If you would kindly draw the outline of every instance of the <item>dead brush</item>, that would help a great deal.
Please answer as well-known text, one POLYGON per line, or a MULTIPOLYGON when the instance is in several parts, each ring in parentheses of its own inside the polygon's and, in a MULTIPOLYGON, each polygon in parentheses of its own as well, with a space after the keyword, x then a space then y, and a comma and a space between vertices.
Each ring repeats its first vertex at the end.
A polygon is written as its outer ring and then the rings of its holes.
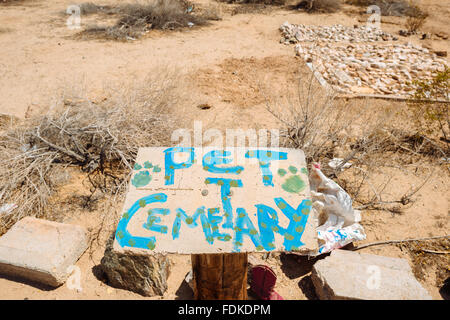
POLYGON ((32 118, 2 132, 0 136, 0 205, 14 205, 16 209, 0 212, 0 234, 4 233, 15 222, 25 216, 47 217, 53 209, 48 207, 50 197, 55 193, 58 186, 56 176, 64 172, 67 166, 77 166, 86 174, 91 184, 91 193, 100 192, 104 194, 115 195, 124 190, 130 172, 139 147, 165 145, 170 139, 170 130, 173 124, 167 113, 168 108, 176 102, 174 94, 175 86, 173 80, 158 81, 150 77, 142 87, 129 90, 123 89, 101 104, 94 104, 88 99, 78 96, 73 97, 63 96, 53 111, 45 115, 32 118))
POLYGON ((346 3, 349 4, 362 7, 368 7, 374 5, 378 6, 380 8, 380 12, 382 16, 404 16, 413 17, 418 15, 422 13, 422 10, 410 0, 351 0, 347 0, 346 3))
POLYGON ((300 9, 305 11, 309 13, 332 13, 337 12, 341 9, 342 5, 341 0, 301 0, 295 7, 296 9, 300 9))
POLYGON ((14 5, 18 5, 22 4, 28 0, 0 0, 0 6, 3 5, 3 6, 14 5))
POLYGON ((244 14, 262 14, 267 13, 276 8, 276 7, 280 7, 285 5, 287 1, 285 0, 215 0, 221 3, 226 3, 232 5, 230 13, 231 15, 244 14))
POLYGON ((382 128, 381 124, 387 122, 388 113, 380 112, 378 120, 366 121, 372 116, 367 113, 364 106, 354 109, 350 111, 346 105, 339 105, 334 92, 330 90, 325 90, 314 80, 314 75, 310 74, 305 81, 299 81, 294 97, 288 96, 287 101, 280 105, 266 98, 266 105, 268 110, 286 126, 281 135, 287 147, 300 148, 306 152, 308 162, 331 160, 333 157, 346 155, 347 161, 354 159, 358 156, 365 155, 375 150, 385 143, 386 137, 382 137, 378 133, 382 128), (362 130, 355 127, 358 122, 366 124, 362 130))
POLYGON ((113 7, 109 6, 102 6, 91 2, 88 2, 79 4, 78 5, 80 9, 80 14, 83 15, 87 15, 100 13, 113 14, 115 11, 113 7))
POLYGON ((220 16, 215 7, 211 6, 199 13, 195 10, 193 5, 187 1, 179 0, 156 0, 151 2, 141 3, 125 4, 109 10, 110 13, 119 16, 116 25, 104 27, 95 25, 88 26, 80 35, 117 40, 136 39, 153 29, 164 30, 171 30, 196 26, 202 26, 207 25, 209 20, 219 20, 220 16))
POLYGON ((450 239, 448 238, 439 239, 425 242, 416 241, 418 242, 399 243, 397 246, 409 253, 413 263, 413 271, 415 276, 419 279, 424 280, 434 271, 435 275, 435 283, 437 287, 441 287, 450 276, 450 239))
POLYGON ((251 5, 273 5, 277 6, 278 5, 282 5, 286 4, 287 1, 285 0, 216 0, 220 2, 225 2, 229 4, 241 4, 246 5, 244 4, 251 5))
POLYGON ((405 25, 406 29, 409 34, 416 34, 418 30, 420 30, 424 24, 429 14, 418 9, 412 14, 412 15, 408 17, 405 23, 405 25))
POLYGON ((450 113, 449 111, 450 97, 449 91, 450 87, 450 70, 447 66, 444 71, 438 72, 431 79, 417 80, 413 81, 414 90, 413 95, 408 102, 408 107, 414 119, 414 135, 418 141, 425 140, 434 144, 435 148, 439 149, 441 154, 444 158, 448 158, 450 154, 450 113), (438 142, 434 141, 429 138, 441 134, 440 140, 446 144, 441 147, 438 142))
POLYGON ((409 148, 404 141, 405 132, 394 127, 392 117, 396 114, 387 109, 379 108, 378 113, 368 112, 368 101, 364 104, 350 105, 341 100, 337 100, 333 91, 324 89, 314 78, 312 73, 306 81, 300 81, 293 95, 288 93, 280 96, 287 97, 285 102, 277 103, 275 99, 266 98, 267 109, 280 121, 283 127, 280 134, 281 145, 285 147, 303 149, 308 163, 317 162, 321 163, 323 172, 338 182, 351 196, 355 203, 355 208, 363 210, 386 210, 392 213, 399 213, 407 206, 413 204, 413 197, 429 179, 431 174, 416 188, 406 191, 397 198, 387 197, 384 193, 392 178, 390 174, 384 173, 389 166, 402 166, 405 162, 412 161, 419 167, 421 163, 412 157, 417 157, 422 161, 427 161, 422 155, 409 148), (334 158, 342 159, 336 167, 330 167, 329 162, 334 158), (349 169, 341 170, 348 161, 352 164, 349 169), (385 181, 381 184, 374 182, 374 178, 385 181))

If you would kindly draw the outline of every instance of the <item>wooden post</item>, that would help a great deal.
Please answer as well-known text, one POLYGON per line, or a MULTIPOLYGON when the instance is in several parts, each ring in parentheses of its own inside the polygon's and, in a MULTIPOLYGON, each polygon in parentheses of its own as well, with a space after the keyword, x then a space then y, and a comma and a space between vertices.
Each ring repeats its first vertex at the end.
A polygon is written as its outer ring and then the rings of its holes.
POLYGON ((247 300, 247 253, 225 253, 221 254, 191 254, 195 299, 200 300, 247 300))

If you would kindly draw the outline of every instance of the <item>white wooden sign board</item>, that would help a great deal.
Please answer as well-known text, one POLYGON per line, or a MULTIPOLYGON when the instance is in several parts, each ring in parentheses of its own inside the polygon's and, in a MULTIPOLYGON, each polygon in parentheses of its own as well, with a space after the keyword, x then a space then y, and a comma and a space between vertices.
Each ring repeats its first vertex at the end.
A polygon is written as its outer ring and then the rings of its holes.
POLYGON ((139 150, 123 209, 123 214, 117 228, 114 246, 115 250, 131 250, 135 251, 188 254, 269 251, 315 251, 318 247, 316 232, 317 218, 313 215, 304 153, 300 150, 277 148, 272 149, 240 148, 221 149, 205 148, 161 147, 157 148, 143 148, 139 150))

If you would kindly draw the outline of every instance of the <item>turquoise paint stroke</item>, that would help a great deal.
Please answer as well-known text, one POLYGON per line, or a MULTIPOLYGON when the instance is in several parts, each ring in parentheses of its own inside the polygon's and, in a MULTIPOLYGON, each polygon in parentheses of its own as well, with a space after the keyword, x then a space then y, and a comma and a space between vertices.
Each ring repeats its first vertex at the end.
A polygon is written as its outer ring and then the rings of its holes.
POLYGON ((159 202, 163 203, 167 201, 167 196, 163 193, 158 193, 156 194, 150 195, 142 198, 136 201, 122 217, 118 224, 116 234, 116 238, 118 242, 121 247, 131 247, 145 249, 154 249, 156 243, 156 239, 154 236, 150 237, 139 237, 133 236, 128 232, 127 227, 131 219, 138 210, 145 207, 147 205, 152 203, 159 202))
POLYGON ((262 174, 262 179, 264 186, 274 186, 273 181, 273 175, 270 169, 270 162, 278 160, 287 160, 288 156, 286 152, 281 152, 269 150, 261 150, 252 150, 248 151, 245 155, 246 158, 256 158, 259 160, 259 164, 262 174))
POLYGON ((203 168, 207 171, 212 173, 227 174, 239 174, 245 169, 241 166, 227 167, 217 167, 217 165, 228 164, 232 162, 232 159, 228 158, 232 153, 229 151, 222 151, 214 150, 209 152, 203 157, 202 162, 203 168))
POLYGON ((231 239, 231 235, 226 233, 221 233, 217 230, 219 230, 219 224, 224 220, 223 216, 219 216, 220 210, 219 208, 209 208, 208 211, 208 219, 211 226, 212 233, 212 237, 221 241, 228 241, 231 239))
POLYGON ((165 185, 170 185, 174 184, 174 176, 175 170, 181 169, 185 169, 191 167, 195 159, 194 148, 180 147, 172 147, 164 150, 165 156, 165 185), (174 156, 177 153, 189 153, 189 159, 184 162, 179 163, 175 163, 174 156))
POLYGON ((194 228, 198 226, 198 218, 200 218, 200 222, 205 236, 206 241, 212 245, 214 241, 211 230, 211 226, 207 217, 205 213, 205 207, 203 206, 197 209, 195 213, 191 216, 187 215, 185 211, 180 208, 176 209, 177 214, 173 224, 172 233, 172 237, 175 241, 179 236, 182 221, 190 228, 194 228))
POLYGON ((143 224, 143 227, 148 230, 159 232, 165 234, 166 234, 168 230, 167 226, 155 224, 161 222, 161 218, 155 215, 161 215, 166 216, 170 213, 170 209, 160 208, 154 208, 149 210, 148 211, 148 217, 147 222, 143 224))
POLYGON ((211 184, 215 184, 220 185, 222 206, 224 211, 224 217, 226 218, 226 222, 222 226, 222 228, 229 229, 233 229, 233 211, 230 199, 231 197, 231 187, 243 187, 242 181, 238 179, 237 180, 233 179, 219 178, 207 178, 204 183, 211 184))
POLYGON ((274 233, 278 233, 284 235, 287 230, 279 225, 279 221, 277 213, 273 208, 262 204, 258 204, 254 206, 258 209, 257 210, 258 225, 261 236, 261 242, 265 250, 270 251, 275 250, 275 238, 274 233))
POLYGON ((301 240, 302 235, 304 231, 311 209, 312 202, 309 200, 303 200, 297 208, 296 210, 291 206, 282 198, 274 198, 275 202, 278 207, 283 213, 290 221, 288 226, 284 234, 285 239, 283 245, 287 251, 295 250, 304 245, 304 244, 301 240))
POLYGON ((236 212, 237 214, 235 230, 235 235, 233 243, 233 252, 240 252, 240 248, 243 244, 243 236, 246 235, 250 238, 257 249, 260 250, 262 249, 262 245, 259 234, 248 216, 247 212, 242 208, 237 208, 236 212))

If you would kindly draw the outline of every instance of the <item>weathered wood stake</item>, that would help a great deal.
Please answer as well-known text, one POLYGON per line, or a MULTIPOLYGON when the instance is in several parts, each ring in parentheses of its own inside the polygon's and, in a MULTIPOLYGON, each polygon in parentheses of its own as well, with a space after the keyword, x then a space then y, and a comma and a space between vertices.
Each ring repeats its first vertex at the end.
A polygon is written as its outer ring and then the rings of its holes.
POLYGON ((191 254, 195 299, 200 300, 247 300, 247 253, 225 253, 221 254, 191 254))

